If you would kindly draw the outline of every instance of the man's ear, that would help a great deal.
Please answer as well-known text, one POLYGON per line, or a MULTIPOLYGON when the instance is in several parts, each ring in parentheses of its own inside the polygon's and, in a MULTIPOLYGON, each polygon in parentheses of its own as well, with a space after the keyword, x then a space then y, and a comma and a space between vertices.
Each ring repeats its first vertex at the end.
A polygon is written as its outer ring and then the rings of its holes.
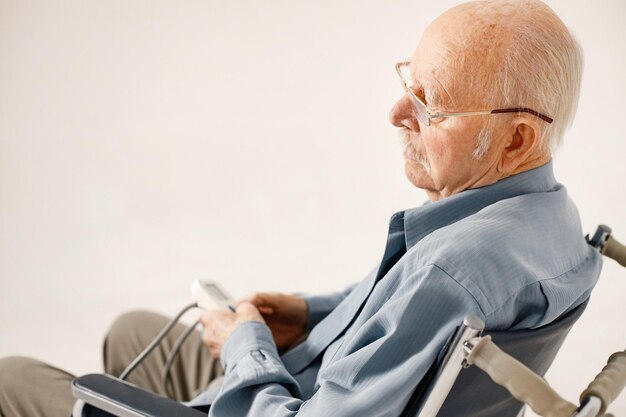
POLYGON ((540 137, 541 131, 539 125, 534 121, 524 118, 515 118, 509 132, 509 136, 505 139, 502 151, 500 163, 500 168, 501 172, 511 175, 517 174, 519 168, 534 159, 540 151, 540 137))

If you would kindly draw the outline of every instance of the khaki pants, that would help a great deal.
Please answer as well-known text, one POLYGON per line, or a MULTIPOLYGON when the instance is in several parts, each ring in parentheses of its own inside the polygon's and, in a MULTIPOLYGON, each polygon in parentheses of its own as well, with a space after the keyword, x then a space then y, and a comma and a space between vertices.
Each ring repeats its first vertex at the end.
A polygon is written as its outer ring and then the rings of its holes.
MULTIPOLYGON (((22 357, 7 357, 0 360, 0 417, 69 417, 74 401, 71 392, 71 383, 74 377, 69 373, 34 359, 22 357)), ((168 322, 166 317, 150 312, 138 311, 124 314, 114 322, 105 340, 104 347, 104 369, 107 374, 119 376, 130 362, 149 344, 168 322)), ((198 332, 193 332, 183 345, 177 358, 174 362, 170 372, 171 390, 176 401, 187 401, 206 389, 212 381, 215 382, 222 373, 219 361, 212 358, 204 345, 198 332)), ((128 381, 160 395, 167 396, 161 384, 161 373, 168 354, 179 335, 185 331, 186 326, 178 324, 162 342, 129 376, 128 381)))

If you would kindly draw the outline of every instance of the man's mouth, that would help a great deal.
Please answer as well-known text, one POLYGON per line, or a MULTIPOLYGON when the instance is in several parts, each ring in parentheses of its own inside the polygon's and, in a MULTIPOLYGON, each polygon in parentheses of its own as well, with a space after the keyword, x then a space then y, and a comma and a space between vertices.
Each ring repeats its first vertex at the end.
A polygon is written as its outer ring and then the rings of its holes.
POLYGON ((409 161, 415 163, 422 165, 429 175, 431 168, 429 162, 425 156, 420 152, 412 145, 411 140, 410 133, 408 129, 404 128, 398 132, 404 152, 403 153, 404 158, 409 161))

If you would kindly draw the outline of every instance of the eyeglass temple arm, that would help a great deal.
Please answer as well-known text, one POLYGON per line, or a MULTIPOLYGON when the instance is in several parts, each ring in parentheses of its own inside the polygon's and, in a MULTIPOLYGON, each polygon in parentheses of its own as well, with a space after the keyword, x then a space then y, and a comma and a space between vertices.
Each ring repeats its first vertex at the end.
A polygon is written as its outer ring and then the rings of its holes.
POLYGON ((523 112, 531 114, 547 122, 548 123, 552 123, 553 119, 538 112, 532 109, 523 107, 521 108, 503 109, 499 109, 493 110, 489 113, 493 114, 504 113, 519 113, 523 112))

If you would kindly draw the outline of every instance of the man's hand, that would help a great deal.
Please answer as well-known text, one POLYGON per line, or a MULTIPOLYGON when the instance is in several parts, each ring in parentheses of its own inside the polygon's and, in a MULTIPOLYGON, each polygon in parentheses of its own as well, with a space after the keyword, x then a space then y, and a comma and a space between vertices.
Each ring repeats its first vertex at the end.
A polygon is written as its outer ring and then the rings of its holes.
POLYGON ((204 312, 201 318, 201 322, 204 328, 203 341, 214 358, 220 358, 222 348, 229 335, 241 324, 248 321, 256 321, 264 323, 264 320, 259 311, 255 306, 248 302, 243 302, 238 304, 235 312, 220 310, 211 310, 204 312))
POLYGON ((255 293, 245 300, 257 307, 272 332, 276 344, 279 349, 286 349, 290 347, 305 335, 307 322, 308 312, 307 304, 304 298, 298 296, 278 293, 255 293))

